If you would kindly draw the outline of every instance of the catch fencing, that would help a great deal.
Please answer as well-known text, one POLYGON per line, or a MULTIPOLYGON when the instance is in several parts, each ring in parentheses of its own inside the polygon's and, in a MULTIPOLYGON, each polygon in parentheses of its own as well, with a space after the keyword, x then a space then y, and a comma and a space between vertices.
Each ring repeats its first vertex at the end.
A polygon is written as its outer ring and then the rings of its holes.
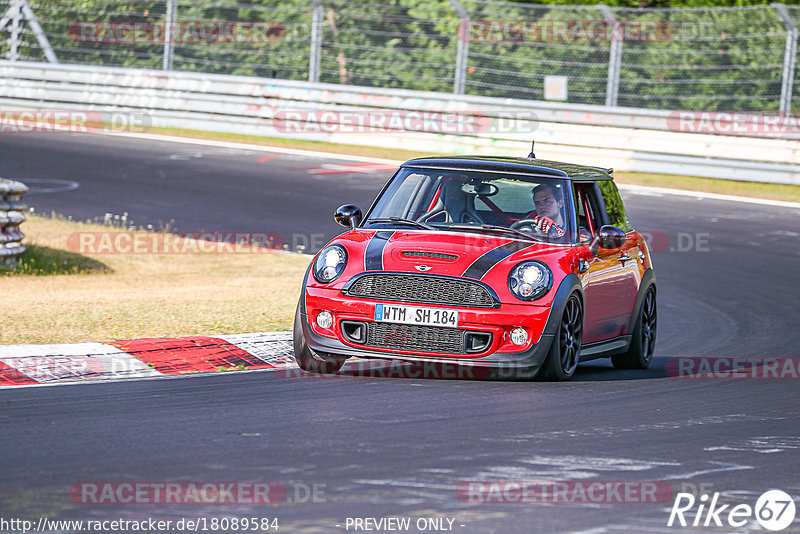
POLYGON ((33 134, 67 131, 153 132, 155 127, 313 140, 342 144, 403 148, 417 152, 525 156, 530 150, 530 141, 535 138, 538 157, 640 172, 676 174, 800 185, 800 123, 794 123, 781 132, 739 131, 733 116, 715 116, 714 130, 728 131, 729 135, 682 129, 701 125, 696 119, 685 121, 675 112, 466 96, 444 96, 440 93, 373 88, 185 72, 13 62, 0 62, 0 115, 0 131, 33 134), (22 113, 26 110, 52 110, 51 113, 22 113))
POLYGON ((21 182, 0 178, 0 267, 14 269, 18 263, 18 256, 27 249, 22 243, 24 235, 18 226, 27 219, 24 213, 27 207, 21 200, 22 195, 28 191, 27 187, 21 182))
POLYGON ((800 6, 769 5, 694 9, 640 9, 587 5, 543 5, 481 0, 371 0, 352 2, 345 0, 242 0, 242 4, 212 0, 132 0, 126 3, 103 0, 0 0, 0 56, 11 61, 47 61, 54 63, 184 71, 478 96, 652 109, 783 112, 800 109, 800 69, 796 69, 800 6))

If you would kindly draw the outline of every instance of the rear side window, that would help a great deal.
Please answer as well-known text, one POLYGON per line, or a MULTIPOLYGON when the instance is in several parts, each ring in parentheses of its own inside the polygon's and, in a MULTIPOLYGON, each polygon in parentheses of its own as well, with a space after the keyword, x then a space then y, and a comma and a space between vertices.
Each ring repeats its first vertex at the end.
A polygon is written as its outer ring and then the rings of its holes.
POLYGON ((617 227, 627 233, 633 230, 617 188, 614 182, 610 180, 598 180, 597 184, 600 190, 606 209, 608 216, 609 224, 617 227))

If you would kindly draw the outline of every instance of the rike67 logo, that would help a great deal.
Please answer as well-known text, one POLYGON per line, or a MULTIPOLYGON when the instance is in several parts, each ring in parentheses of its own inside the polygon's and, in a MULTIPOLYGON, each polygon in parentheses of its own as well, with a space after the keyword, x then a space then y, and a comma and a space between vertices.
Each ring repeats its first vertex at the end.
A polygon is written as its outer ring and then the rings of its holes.
POLYGON ((678 493, 673 504, 667 526, 692 527, 732 527, 736 528, 753 527, 756 521, 762 528, 772 531, 780 531, 785 529, 794 521, 796 510, 795 504, 791 496, 780 490, 769 490, 762 494, 757 500, 754 507, 749 504, 719 504, 720 492, 715 492, 710 498, 708 494, 702 494, 698 499, 692 493, 678 493))

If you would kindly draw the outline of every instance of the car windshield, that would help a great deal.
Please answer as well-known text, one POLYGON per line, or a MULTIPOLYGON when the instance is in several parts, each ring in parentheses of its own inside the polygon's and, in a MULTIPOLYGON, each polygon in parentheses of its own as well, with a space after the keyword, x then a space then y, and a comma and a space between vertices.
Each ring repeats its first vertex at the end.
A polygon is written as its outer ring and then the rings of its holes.
POLYGON ((410 229, 466 231, 494 233, 555 243, 567 243, 570 235, 571 218, 567 209, 570 204, 566 198, 566 181, 561 179, 501 173, 420 168, 401 168, 376 201, 362 225, 367 228, 406 227, 410 229))

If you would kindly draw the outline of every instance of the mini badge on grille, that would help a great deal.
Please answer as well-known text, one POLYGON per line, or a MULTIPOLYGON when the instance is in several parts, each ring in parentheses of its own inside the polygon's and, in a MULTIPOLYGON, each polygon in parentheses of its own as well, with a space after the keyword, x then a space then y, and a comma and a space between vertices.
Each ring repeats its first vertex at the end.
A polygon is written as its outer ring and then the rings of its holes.
POLYGON ((423 272, 424 272, 428 271, 432 269, 432 267, 425 265, 415 265, 415 268, 420 271, 423 272))

